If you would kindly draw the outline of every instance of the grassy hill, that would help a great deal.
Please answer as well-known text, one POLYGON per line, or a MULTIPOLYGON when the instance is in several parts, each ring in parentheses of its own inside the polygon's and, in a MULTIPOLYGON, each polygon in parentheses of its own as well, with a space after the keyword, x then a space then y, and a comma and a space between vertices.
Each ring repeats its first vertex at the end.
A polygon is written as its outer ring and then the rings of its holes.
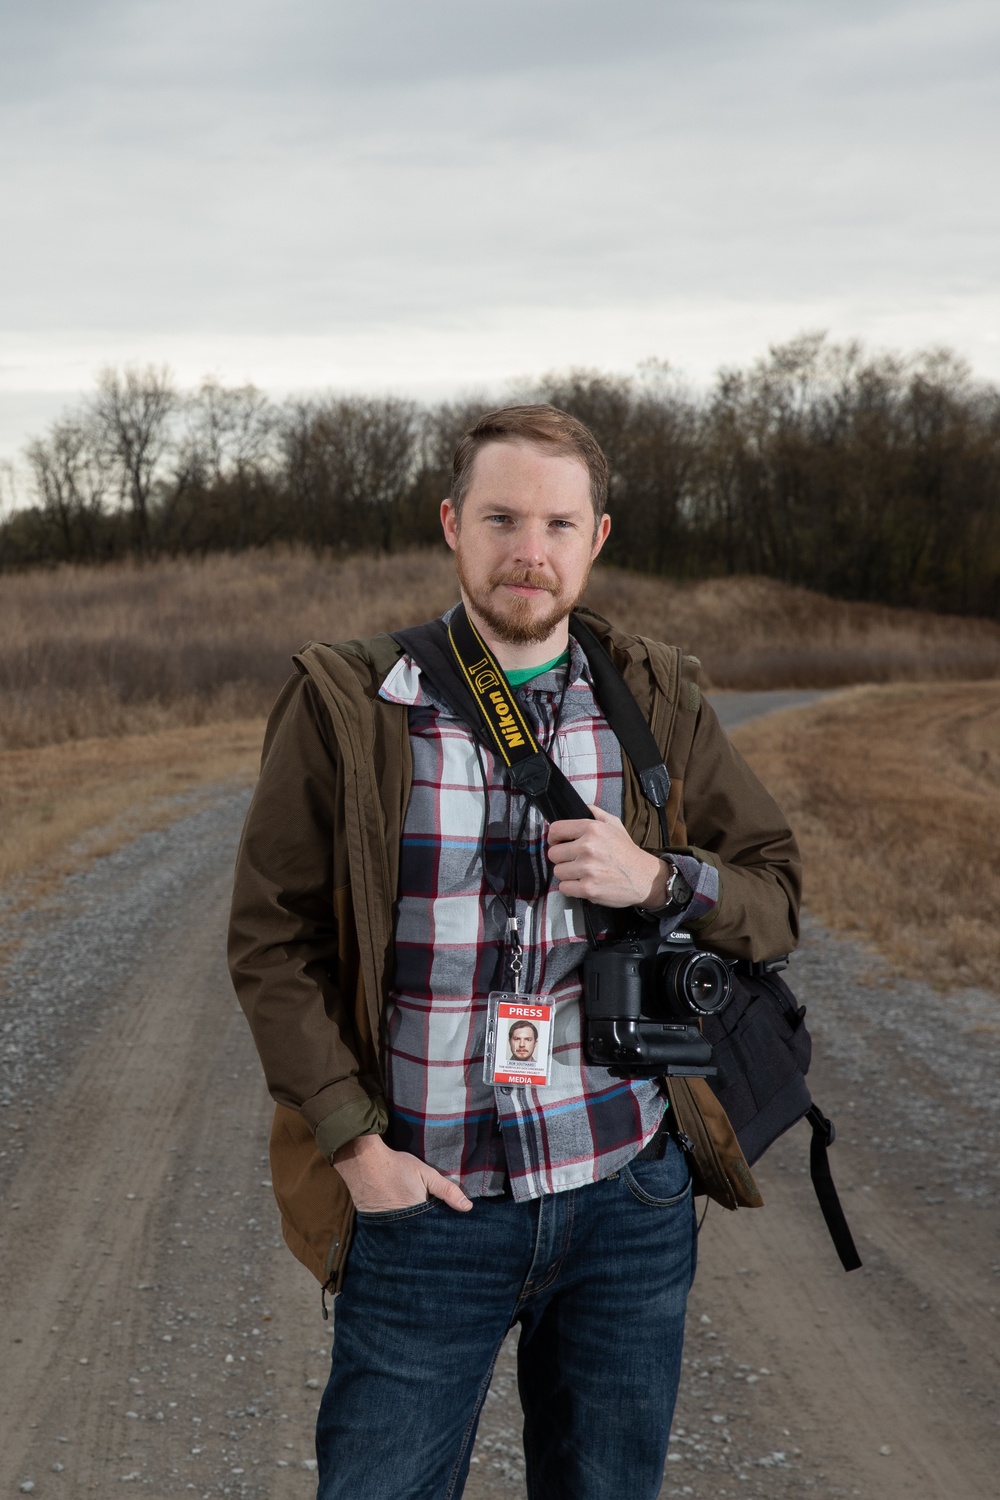
MULTIPOLYGON (((0 577, 0 749, 21 749, 68 741, 246 719, 264 714, 289 671, 291 654, 310 639, 337 641, 431 618, 457 598, 450 555, 438 550, 334 561, 301 549, 93 567, 77 566, 0 577)), ((868 682, 1000 678, 1000 624, 840 601, 761 578, 734 577, 684 585, 604 566, 594 571, 587 603, 627 629, 675 642, 700 657, 715 688, 829 687, 868 682)))
POLYGON ((902 972, 950 987, 975 983, 997 992, 1000 969, 1000 860, 1000 683, 898 683, 853 689, 800 710, 754 721, 735 732, 735 742, 781 805, 797 835, 803 855, 806 906, 827 925, 869 940, 902 972))
MULTIPOLYGON (((987 622, 845 603, 759 578, 730 578, 684 586, 604 567, 595 573, 587 600, 629 630, 677 642, 702 657, 715 688, 854 687, 811 708, 759 721, 737 731, 736 740, 786 811, 802 842, 808 906, 830 924, 870 938, 904 970, 995 986, 1000 950, 995 914, 1000 902, 1000 748, 1000 626, 987 622)), ((67 871, 136 834, 181 815, 221 781, 253 782, 265 713, 289 669, 289 655, 309 639, 341 640, 432 617, 456 598, 450 557, 437 552, 333 562, 301 550, 96 568, 77 567, 0 578, 0 886, 31 899, 67 871)))

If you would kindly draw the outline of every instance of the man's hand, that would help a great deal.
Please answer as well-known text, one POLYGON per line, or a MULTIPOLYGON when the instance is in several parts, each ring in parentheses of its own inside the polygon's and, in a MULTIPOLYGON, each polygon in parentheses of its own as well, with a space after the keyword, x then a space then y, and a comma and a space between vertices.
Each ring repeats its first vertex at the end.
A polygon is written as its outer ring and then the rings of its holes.
POLYGON ((377 1212, 410 1207, 432 1196, 440 1198, 454 1209, 466 1211, 472 1208, 472 1202, 457 1185, 410 1153, 393 1151, 377 1134, 357 1137, 339 1149, 334 1157, 334 1166, 345 1181, 356 1209, 366 1212, 377 1212))
POLYGON ((633 905, 655 909, 665 904, 668 874, 665 862, 635 845, 620 819, 591 804, 594 820, 573 819, 554 822, 549 827, 549 855, 560 890, 568 897, 584 898, 609 908, 621 908, 633 905))

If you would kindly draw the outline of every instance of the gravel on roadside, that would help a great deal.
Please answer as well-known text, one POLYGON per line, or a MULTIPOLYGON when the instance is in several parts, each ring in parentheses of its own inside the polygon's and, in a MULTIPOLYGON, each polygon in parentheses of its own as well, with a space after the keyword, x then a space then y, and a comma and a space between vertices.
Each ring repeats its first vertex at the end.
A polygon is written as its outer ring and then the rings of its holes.
MULTIPOLYGON (((838 1123, 840 1144, 833 1156, 838 1185, 876 1194, 905 1187, 920 1208, 947 1218, 953 1205, 985 1223, 996 1202, 995 1145, 1000 1117, 1000 995, 978 989, 948 992, 897 977, 875 952, 806 919, 802 944, 787 977, 808 1010, 817 1053, 816 1096, 838 1123)), ((32 1126, 78 1053, 110 1013, 137 1003, 129 979, 153 932, 183 931, 183 914, 202 892, 218 891, 221 850, 235 850, 249 793, 222 787, 218 800, 95 861, 36 908, 6 913, 4 937, 11 949, 0 971, 0 1194, 15 1169, 32 1126)), ((777 1416, 767 1388, 782 1372, 770 1354, 748 1354, 737 1327, 704 1302, 697 1282, 692 1299, 684 1374, 662 1495, 710 1500, 736 1494, 771 1500, 805 1492, 833 1496, 863 1493, 824 1466, 792 1412, 777 1416)), ((524 1495, 513 1349, 507 1346, 483 1416, 468 1496, 524 1495)), ((235 1333, 212 1310, 219 1293, 208 1240, 197 1285, 163 1286, 163 1345, 171 1349, 182 1327, 197 1321, 199 1341, 242 1357, 235 1333)), ((242 1229, 271 1243, 277 1231, 263 1178, 262 1142, 255 1141, 248 1162, 262 1200, 242 1229)), ((802 1126, 773 1152, 798 1173, 809 1149, 802 1126)), ((211 1188, 198 1165, 187 1184, 186 1225, 211 1188)), ((984 1232, 966 1246, 966 1272, 990 1273, 984 1232)), ((122 1362, 135 1382, 143 1376, 150 1359, 136 1348, 122 1362)), ((244 1088, 255 1082, 255 1061, 250 1054, 233 1063, 244 1088)), ((263 1344, 267 1324, 258 1321, 247 1337, 263 1344)), ((963 1374, 978 1402, 979 1372, 963 1374)), ((323 1377, 318 1357, 308 1388, 323 1377)), ((218 1462, 229 1464, 236 1449, 226 1448, 218 1462)), ((176 1253, 194 1256, 178 1238, 176 1253)), ((263 1316, 247 1303, 247 1319, 263 1316)), ((155 1473, 155 1441, 148 1460, 155 1473)), ((811 1196, 807 1177, 798 1190, 811 1196)))
POLYGON ((197 800, 199 810, 178 817, 165 828, 142 834, 110 854, 96 858, 83 869, 66 877, 54 892, 38 904, 18 909, 12 899, 0 905, 5 961, 0 962, 0 1191, 16 1167, 32 1115, 57 1088, 65 1070, 110 1007, 129 1004, 129 979, 151 931, 178 924, 185 908, 201 887, 217 879, 220 847, 235 850, 251 793, 221 786, 207 806, 204 792, 174 799, 177 809, 197 800))

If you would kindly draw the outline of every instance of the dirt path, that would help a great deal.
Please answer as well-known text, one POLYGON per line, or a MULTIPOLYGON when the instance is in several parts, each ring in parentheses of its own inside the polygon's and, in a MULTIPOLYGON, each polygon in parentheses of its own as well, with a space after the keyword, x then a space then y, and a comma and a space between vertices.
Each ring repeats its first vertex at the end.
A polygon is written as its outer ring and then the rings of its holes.
MULTIPOLYGON (((5 972, 1 1015, 9 1085, 0 1112, 0 1252, 3 1268, 0 1495, 105 1496, 130 1483, 148 1496, 310 1497, 313 1421, 328 1359, 330 1326, 321 1320, 317 1287, 280 1245, 268 1181, 266 1139, 270 1110, 247 1031, 229 987, 221 954, 229 871, 244 798, 230 795, 218 807, 99 863, 26 930, 5 972), (122 936, 86 945, 104 912, 119 913, 122 936)), ((839 1270, 804 1173, 808 1142, 798 1130, 772 1150, 760 1174, 769 1207, 757 1214, 710 1212, 702 1237, 682 1393, 663 1496, 862 1496, 877 1500, 989 1500, 998 1492, 997 1334, 1000 1266, 995 1155, 1000 1107, 1000 999, 980 994, 947 998, 897 983, 865 953, 812 930, 794 972, 821 1051, 813 1091, 842 1126, 834 1166, 867 1265, 849 1278, 839 1270)), ((512 1350, 505 1351, 484 1416, 468 1500, 523 1496, 512 1350)))
POLYGON ((825 690, 776 689, 756 692, 733 691, 713 692, 710 698, 721 723, 728 731, 752 719, 780 711, 805 706, 829 695, 825 690))

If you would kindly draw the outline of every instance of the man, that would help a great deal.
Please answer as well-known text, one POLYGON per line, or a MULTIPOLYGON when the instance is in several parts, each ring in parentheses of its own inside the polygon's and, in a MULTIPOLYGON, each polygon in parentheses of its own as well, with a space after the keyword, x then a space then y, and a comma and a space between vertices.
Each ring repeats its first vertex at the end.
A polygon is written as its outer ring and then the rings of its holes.
POLYGON ((510 1053, 507 1061, 525 1063, 534 1060, 534 1055, 538 1040, 538 1031, 533 1022, 521 1022, 513 1024, 509 1029, 509 1045, 510 1053))
POLYGON ((652 1500, 660 1486, 679 1371, 685 1304, 695 1265, 695 1222, 688 1165, 673 1135, 664 1080, 623 1079, 587 1062, 581 1046, 581 965, 589 943, 584 908, 640 909, 668 933, 682 923, 723 956, 762 958, 794 945, 799 876, 795 844, 783 818, 699 700, 694 659, 587 618, 627 681, 663 749, 672 780, 669 850, 594 696, 588 666, 568 622, 608 533, 606 460, 588 429, 549 405, 492 412, 463 437, 441 516, 469 620, 499 662, 539 740, 591 808, 593 818, 545 821, 392 637, 305 650, 272 715, 237 866, 230 945, 231 968, 276 1102, 271 1169, 288 1245, 336 1293, 333 1363, 317 1426, 320 1500, 436 1500, 461 1495, 493 1364, 508 1330, 519 1323, 518 1367, 531 1500, 652 1500), (516 965, 523 993, 552 1008, 552 1072, 545 1086, 494 1087, 482 1081, 490 995, 509 989, 516 965))

